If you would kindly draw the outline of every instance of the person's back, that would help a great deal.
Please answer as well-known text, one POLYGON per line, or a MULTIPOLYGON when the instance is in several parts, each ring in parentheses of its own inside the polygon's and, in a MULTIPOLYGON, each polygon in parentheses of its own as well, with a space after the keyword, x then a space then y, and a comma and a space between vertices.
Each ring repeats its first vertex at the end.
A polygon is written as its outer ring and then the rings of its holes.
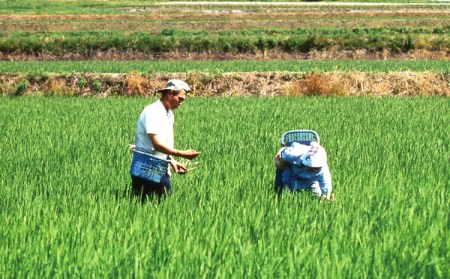
POLYGON ((328 167, 326 151, 320 144, 314 142, 310 145, 305 145, 294 141, 290 146, 282 148, 280 150, 275 157, 275 165, 277 169, 275 181, 275 191, 280 192, 287 187, 290 191, 307 190, 311 190, 315 196, 321 196, 330 197, 332 189, 332 184, 331 175, 328 167))

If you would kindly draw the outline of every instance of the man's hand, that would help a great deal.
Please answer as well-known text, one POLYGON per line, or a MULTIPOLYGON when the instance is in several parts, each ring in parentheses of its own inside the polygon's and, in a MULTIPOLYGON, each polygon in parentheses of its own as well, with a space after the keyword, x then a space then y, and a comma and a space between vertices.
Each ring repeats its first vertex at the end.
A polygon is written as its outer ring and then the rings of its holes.
POLYGON ((200 154, 202 153, 195 150, 191 149, 188 150, 186 150, 180 151, 180 155, 179 156, 190 160, 195 158, 200 154))
POLYGON ((153 134, 149 133, 148 136, 149 136, 152 143, 154 149, 159 152, 170 155, 182 157, 190 160, 193 159, 198 156, 201 152, 196 151, 192 149, 184 150, 178 150, 171 147, 165 144, 157 134, 153 134))
POLYGON ((328 193, 330 194, 324 195, 321 196, 320 201, 329 202, 334 202, 335 200, 335 195, 332 193, 328 193))
POLYGON ((187 173, 187 169, 184 164, 181 163, 172 158, 170 162, 170 164, 175 172, 176 173, 184 174, 187 173))

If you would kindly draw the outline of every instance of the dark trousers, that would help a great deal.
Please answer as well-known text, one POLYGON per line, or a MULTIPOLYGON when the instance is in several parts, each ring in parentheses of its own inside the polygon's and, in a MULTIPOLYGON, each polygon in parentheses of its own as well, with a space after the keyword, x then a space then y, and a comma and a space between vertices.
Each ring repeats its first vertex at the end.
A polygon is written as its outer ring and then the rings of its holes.
POLYGON ((172 190, 170 176, 166 173, 161 177, 161 181, 158 183, 149 181, 136 177, 132 177, 132 195, 140 198, 143 203, 148 197, 155 196, 159 199, 167 195, 168 196, 170 195, 172 190))
POLYGON ((276 169, 276 172, 274 184, 274 189, 275 191, 279 196, 282 192, 284 187, 282 180, 282 176, 283 170, 279 169, 276 169))

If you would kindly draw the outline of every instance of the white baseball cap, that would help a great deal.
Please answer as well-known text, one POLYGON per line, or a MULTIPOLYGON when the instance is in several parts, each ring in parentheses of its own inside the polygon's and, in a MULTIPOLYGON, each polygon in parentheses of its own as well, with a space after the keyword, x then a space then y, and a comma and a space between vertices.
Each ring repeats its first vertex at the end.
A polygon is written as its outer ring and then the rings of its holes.
POLYGON ((170 79, 167 83, 165 88, 157 90, 158 92, 162 92, 171 90, 178 91, 184 90, 187 94, 190 90, 190 89, 189 85, 185 82, 181 80, 177 79, 170 79))
POLYGON ((327 162, 327 155, 325 149, 321 146, 317 144, 311 146, 308 151, 301 156, 301 160, 303 165, 308 166, 306 167, 318 168, 326 166, 327 162))

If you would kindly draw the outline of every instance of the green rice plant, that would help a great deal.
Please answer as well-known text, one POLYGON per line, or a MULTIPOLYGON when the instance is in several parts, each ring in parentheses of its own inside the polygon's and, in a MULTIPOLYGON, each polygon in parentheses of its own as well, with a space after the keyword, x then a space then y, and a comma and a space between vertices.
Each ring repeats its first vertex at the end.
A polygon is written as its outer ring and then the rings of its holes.
POLYGON ((198 168, 184 176, 173 176, 174 195, 162 202, 134 203, 126 194, 131 184, 128 171, 131 160, 128 144, 133 142, 135 125, 139 112, 155 98, 40 98, 22 97, 0 99, 0 224, 0 272, 5 278, 20 277, 222 277, 338 277, 422 277, 449 278, 450 245, 448 200, 449 196, 449 125, 449 98, 188 98, 175 113, 176 147, 201 149, 198 168), (279 200, 272 191, 274 174, 273 157, 279 147, 279 138, 287 129, 315 129, 327 151, 337 200, 332 204, 321 203, 305 193, 291 195, 287 193, 279 200))

